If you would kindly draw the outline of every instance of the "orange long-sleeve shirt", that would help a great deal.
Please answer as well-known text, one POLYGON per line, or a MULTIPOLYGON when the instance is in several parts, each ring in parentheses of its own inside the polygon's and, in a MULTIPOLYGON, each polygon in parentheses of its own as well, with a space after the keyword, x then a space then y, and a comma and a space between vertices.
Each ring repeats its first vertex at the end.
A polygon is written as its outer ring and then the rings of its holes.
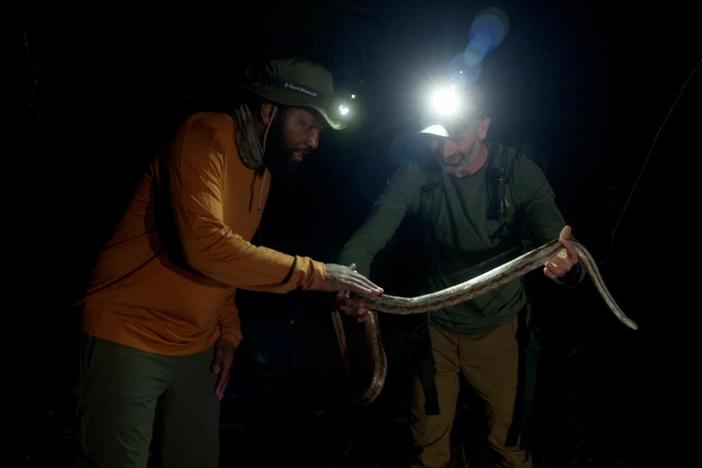
POLYGON ((168 355, 183 355, 199 352, 207 348, 220 336, 237 345, 242 337, 234 297, 235 288, 284 293, 299 287, 317 289, 325 274, 324 264, 305 257, 287 255, 249 242, 259 225, 269 190, 268 173, 249 169, 241 162, 236 146, 234 120, 226 114, 203 113, 192 116, 181 128, 169 150, 154 160, 138 187, 112 238, 102 251, 83 305, 83 331, 87 334, 153 353, 168 355), (167 255, 163 240, 167 232, 161 219, 168 219, 185 262, 175 262, 167 255))

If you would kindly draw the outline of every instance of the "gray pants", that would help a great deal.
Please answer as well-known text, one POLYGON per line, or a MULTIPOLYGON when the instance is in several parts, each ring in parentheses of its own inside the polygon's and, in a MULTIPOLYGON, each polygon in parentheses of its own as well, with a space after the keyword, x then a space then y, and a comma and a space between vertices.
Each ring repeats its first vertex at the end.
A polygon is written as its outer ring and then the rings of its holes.
POLYGON ((213 354, 212 348, 200 353, 184 356, 164 356, 145 352, 89 336, 83 336, 81 346, 78 406, 78 435, 84 464, 95 467, 146 468, 153 434, 157 435, 156 448, 163 467, 178 467, 217 468, 219 453, 219 403, 213 394, 217 378, 210 370, 213 354))

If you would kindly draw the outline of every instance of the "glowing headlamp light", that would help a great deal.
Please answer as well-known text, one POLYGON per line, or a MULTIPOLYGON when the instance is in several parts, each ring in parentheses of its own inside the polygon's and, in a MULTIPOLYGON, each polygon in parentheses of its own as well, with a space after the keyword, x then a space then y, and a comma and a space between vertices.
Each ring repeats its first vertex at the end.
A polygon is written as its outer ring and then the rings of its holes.
POLYGON ((465 109, 464 97, 454 85, 437 88, 428 95, 428 106, 432 115, 443 118, 448 118, 459 117, 465 109))
POLYGON ((352 105, 349 101, 357 99, 355 94, 350 94, 350 99, 343 99, 337 102, 336 106, 336 110, 339 116, 345 119, 349 119, 352 109, 352 105))
POLYGON ((426 109, 423 119, 425 127, 419 132, 446 138, 450 138, 461 132, 474 123, 474 118, 479 115, 478 109, 475 105, 474 98, 467 90, 454 84, 440 87, 427 94, 426 109))

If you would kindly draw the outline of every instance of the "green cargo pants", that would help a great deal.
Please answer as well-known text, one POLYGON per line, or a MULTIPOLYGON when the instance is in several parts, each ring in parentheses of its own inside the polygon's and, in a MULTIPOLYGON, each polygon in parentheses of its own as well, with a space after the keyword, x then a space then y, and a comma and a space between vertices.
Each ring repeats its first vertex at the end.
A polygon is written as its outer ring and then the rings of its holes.
POLYGON ((86 466, 105 468, 147 467, 153 434, 155 434, 155 453, 164 467, 217 468, 219 452, 219 404, 214 394, 216 375, 210 372, 213 355, 213 348, 197 354, 182 356, 164 356, 145 352, 89 336, 83 336, 81 346, 79 386, 77 407, 78 431, 82 462, 86 466))

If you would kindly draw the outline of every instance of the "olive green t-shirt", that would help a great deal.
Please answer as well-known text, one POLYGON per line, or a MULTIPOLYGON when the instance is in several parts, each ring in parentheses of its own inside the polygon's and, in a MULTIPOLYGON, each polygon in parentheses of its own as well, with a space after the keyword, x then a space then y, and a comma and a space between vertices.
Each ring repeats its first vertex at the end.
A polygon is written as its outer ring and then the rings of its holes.
MULTIPOLYGON (((523 244, 540 245, 556 238, 565 223, 554 201, 554 194, 541 169, 532 161, 512 148, 490 143, 487 162, 476 174, 459 178, 445 172, 433 161, 410 161, 398 170, 372 207, 370 215, 342 249, 339 262, 345 264, 356 263, 359 272, 368 275, 373 258, 384 248, 406 216, 415 214, 419 218, 423 234, 422 252, 410 253, 421 258, 425 278, 422 293, 432 292, 460 283, 515 257, 521 253, 523 244), (501 212, 497 207, 501 199, 504 205, 501 212)), ((472 335, 485 333, 509 321, 527 303, 521 280, 515 280, 469 301, 430 313, 431 321, 442 328, 462 334, 472 335)))

